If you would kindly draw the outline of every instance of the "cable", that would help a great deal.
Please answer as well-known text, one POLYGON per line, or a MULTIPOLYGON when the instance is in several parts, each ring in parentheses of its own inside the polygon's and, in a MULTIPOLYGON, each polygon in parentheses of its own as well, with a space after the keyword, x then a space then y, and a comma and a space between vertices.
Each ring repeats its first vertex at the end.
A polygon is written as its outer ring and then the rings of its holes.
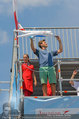
POLYGON ((36 72, 46 72, 51 69, 58 64, 56 62, 56 64, 49 68, 48 70, 42 71, 33 70, 26 66, 25 67, 30 70, 36 72))

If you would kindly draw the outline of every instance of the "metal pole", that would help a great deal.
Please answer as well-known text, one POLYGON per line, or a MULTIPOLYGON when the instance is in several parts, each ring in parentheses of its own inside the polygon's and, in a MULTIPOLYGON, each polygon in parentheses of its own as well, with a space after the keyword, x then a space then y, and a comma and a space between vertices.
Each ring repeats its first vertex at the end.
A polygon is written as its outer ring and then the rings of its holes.
POLYGON ((69 39, 68 34, 68 29, 66 29, 66 33, 67 39, 67 45, 68 53, 68 57, 70 57, 70 56, 69 52, 70 54, 69 50, 70 52, 69 47, 69 41, 68 37, 69 39))
POLYGON ((21 93, 20 98, 20 102, 21 100, 20 105, 20 110, 22 116, 23 110, 23 105, 24 101, 23 94, 23 85, 22 80, 23 82, 22 77, 22 65, 21 60, 19 63, 20 67, 19 65, 20 69, 20 95, 21 93))
POLYGON ((58 68, 59 80, 58 78, 59 82, 60 92, 61 97, 62 95, 62 88, 61 75, 60 64, 60 60, 58 60, 58 68))
MULTIPOLYGON (((13 89, 14 75, 14 65, 16 60, 17 62, 17 53, 18 49, 17 51, 18 47, 16 37, 16 33, 14 31, 14 36, 13 40, 14 38, 13 43, 13 48, 12 61, 12 71, 11 75, 10 88, 9 100, 10 106, 10 111, 11 109, 11 102, 13 93, 13 89)), ((11 114, 9 118, 10 119, 11 119, 11 114)))

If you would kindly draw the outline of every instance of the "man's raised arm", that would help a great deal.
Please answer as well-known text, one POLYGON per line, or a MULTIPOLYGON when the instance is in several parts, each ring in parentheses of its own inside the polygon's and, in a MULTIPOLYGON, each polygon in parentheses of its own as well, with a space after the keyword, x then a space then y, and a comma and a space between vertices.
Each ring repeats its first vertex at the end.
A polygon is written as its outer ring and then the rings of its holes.
POLYGON ((59 36, 55 36, 59 43, 59 47, 58 54, 62 52, 63 52, 63 48, 61 40, 59 36))
POLYGON ((77 73, 77 71, 75 69, 72 74, 71 78, 69 82, 71 85, 74 85, 74 83, 73 79, 77 73))
POLYGON ((30 42, 31 48, 33 51, 34 52, 36 52, 36 48, 35 50, 33 40, 34 39, 30 38, 31 44, 30 42))

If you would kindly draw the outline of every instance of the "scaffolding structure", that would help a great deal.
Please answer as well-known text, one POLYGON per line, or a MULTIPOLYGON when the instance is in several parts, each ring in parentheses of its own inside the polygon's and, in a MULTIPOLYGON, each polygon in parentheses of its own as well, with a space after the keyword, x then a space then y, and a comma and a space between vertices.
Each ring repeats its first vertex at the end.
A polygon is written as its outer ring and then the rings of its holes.
MULTIPOLYGON (((26 28, 24 29, 29 31, 32 30, 32 31, 37 30, 37 31, 40 30, 40 31, 45 30, 45 31, 48 30, 53 32, 53 36, 44 38, 48 44, 49 45, 48 50, 48 51, 52 50, 56 50, 58 49, 58 45, 57 41, 54 36, 57 35, 59 35, 61 38, 63 45, 63 53, 58 56, 56 56, 56 65, 58 72, 58 77, 59 93, 60 97, 61 95, 62 97, 65 92, 65 90, 63 90, 62 83, 66 81, 66 82, 70 80, 70 78, 67 79, 62 77, 62 73, 61 66, 64 65, 77 65, 78 67, 76 68, 79 68, 79 46, 78 47, 79 40, 78 42, 79 36, 79 27, 61 28, 52 28, 54 27, 48 28, 37 28, 33 27, 31 28, 26 28), (66 61, 64 60, 65 58, 66 60, 66 61)), ((6 89, 0 89, 0 91, 9 91, 10 95, 9 96, 9 102, 12 108, 17 108, 20 113, 19 112, 19 117, 22 116, 23 110, 24 97, 23 93, 23 89, 22 82, 23 82, 22 77, 22 71, 21 67, 23 60, 23 56, 25 53, 29 54, 31 60, 33 61, 37 59, 37 58, 33 53, 30 47, 30 42, 29 37, 21 37, 19 38, 16 36, 22 34, 19 31, 15 30, 14 29, 13 48, 12 61, 12 65, 11 80, 10 82, 6 81, 0 81, 0 83, 10 83, 10 90, 6 89), (11 102, 14 101, 13 103, 11 102), (14 98, 15 96, 15 100, 14 98)), ((34 43, 35 47, 39 47, 37 45, 39 40, 43 39, 39 37, 40 38, 34 38, 34 43)), ((76 91, 68 90, 68 91, 66 90, 67 93, 78 92, 76 91)), ((76 79, 72 79, 75 80, 79 80, 78 78, 76 79)), ((74 66, 73 70, 75 68, 74 66)))
MULTIPOLYGON (((62 86, 62 81, 68 81, 71 79, 63 79, 63 77, 61 77, 61 65, 70 64, 75 64, 79 65, 79 58, 78 60, 79 55, 78 52, 79 48, 77 44, 78 44, 78 34, 79 28, 24 28, 29 31, 32 30, 32 31, 36 30, 40 30, 40 31, 44 30, 48 30, 53 32, 53 36, 49 37, 46 37, 46 42, 48 43, 49 47, 48 46, 48 51, 58 49, 58 45, 57 41, 54 36, 57 35, 59 35, 60 36, 63 43, 63 48, 64 50, 62 54, 59 55, 61 56, 56 57, 57 61, 56 64, 58 68, 58 75, 59 91, 60 95, 63 96, 63 94, 65 91, 63 91, 62 86), (75 60, 71 61, 69 60, 66 62, 64 62, 64 61, 60 59, 63 58, 68 58, 66 59, 71 58, 76 59, 76 63, 75 60), (54 45, 51 44, 56 44, 54 45)), ((33 59, 37 59, 37 57, 33 54, 31 49, 30 46, 30 42, 29 37, 24 37, 18 38, 18 45, 17 43, 17 33, 18 33, 18 35, 22 33, 20 33, 16 31, 18 30, 14 30, 14 38, 13 53, 13 57, 12 74, 11 85, 13 85, 14 75, 13 77, 14 73, 14 67, 15 65, 16 73, 16 82, 18 82, 18 74, 20 75, 19 82, 20 96, 19 109, 21 113, 23 109, 22 107, 24 98, 23 94, 22 77, 22 70, 21 68, 23 55, 26 53, 30 55, 30 59, 35 60, 33 59)), ((34 43, 35 47, 39 47, 37 45, 39 40, 44 39, 39 37, 34 39, 34 43)), ((10 94, 10 99, 11 101, 12 93, 12 88, 10 94)), ((68 92, 74 92, 70 90, 71 91, 66 91, 68 92)), ((77 78, 76 80, 78 80, 77 78)))

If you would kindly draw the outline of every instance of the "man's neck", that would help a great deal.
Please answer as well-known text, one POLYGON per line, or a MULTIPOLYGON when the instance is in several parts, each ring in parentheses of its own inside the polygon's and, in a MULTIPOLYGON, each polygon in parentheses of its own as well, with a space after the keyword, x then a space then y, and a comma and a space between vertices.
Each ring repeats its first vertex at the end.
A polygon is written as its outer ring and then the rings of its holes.
POLYGON ((47 48, 45 47, 40 48, 43 50, 44 50, 47 48))

